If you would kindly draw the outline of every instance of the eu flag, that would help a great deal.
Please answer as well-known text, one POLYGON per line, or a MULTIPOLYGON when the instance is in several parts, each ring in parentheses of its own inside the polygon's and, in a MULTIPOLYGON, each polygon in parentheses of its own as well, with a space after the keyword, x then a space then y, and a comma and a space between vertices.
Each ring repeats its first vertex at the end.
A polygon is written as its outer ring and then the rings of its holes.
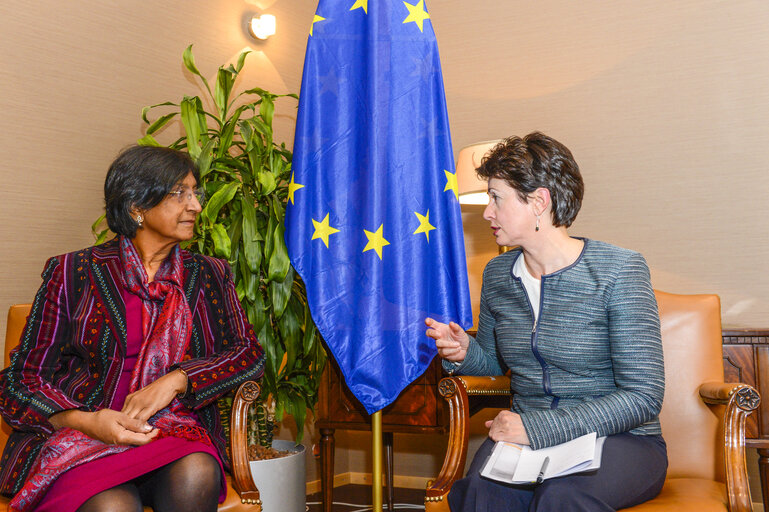
POLYGON ((302 80, 286 221, 286 240, 292 264, 304 280, 312 316, 345 377, 347 385, 370 414, 392 403, 403 389, 424 372, 436 354, 434 342, 425 335, 424 317, 430 316, 444 322, 453 320, 468 328, 472 321, 461 219, 447 113, 437 45, 424 0, 320 0, 310 31, 302 80))

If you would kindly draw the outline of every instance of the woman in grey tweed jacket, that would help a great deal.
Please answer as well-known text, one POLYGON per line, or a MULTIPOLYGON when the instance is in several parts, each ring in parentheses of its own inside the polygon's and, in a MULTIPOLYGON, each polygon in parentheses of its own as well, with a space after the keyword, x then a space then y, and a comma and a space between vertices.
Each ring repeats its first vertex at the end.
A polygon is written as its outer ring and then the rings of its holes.
POLYGON ((477 338, 471 339, 456 323, 444 324, 427 318, 427 334, 433 337, 447 372, 475 375, 499 375, 510 369, 513 409, 501 411, 493 421, 487 422, 489 437, 476 454, 466 477, 454 483, 448 500, 452 511, 611 511, 641 503, 659 494, 667 470, 667 457, 658 417, 664 393, 664 373, 658 313, 646 263, 641 254, 598 241, 570 237, 567 231, 580 209, 584 188, 579 169, 567 147, 537 131, 523 138, 510 137, 494 148, 477 171, 488 183, 490 202, 484 212, 499 245, 519 247, 491 260, 484 271, 477 338), (591 432, 606 436, 600 470, 551 479, 537 486, 509 486, 480 477, 479 472, 496 441, 511 441, 537 449, 561 443, 591 432))

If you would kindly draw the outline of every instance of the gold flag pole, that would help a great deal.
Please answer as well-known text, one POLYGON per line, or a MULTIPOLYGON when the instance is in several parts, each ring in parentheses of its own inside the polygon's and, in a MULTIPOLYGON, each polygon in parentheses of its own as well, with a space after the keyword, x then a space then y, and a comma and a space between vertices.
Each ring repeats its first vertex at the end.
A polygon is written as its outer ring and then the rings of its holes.
POLYGON ((383 508, 382 495, 382 415, 381 410, 373 413, 371 417, 372 421, 372 458, 373 462, 372 475, 372 512, 382 512, 383 508))

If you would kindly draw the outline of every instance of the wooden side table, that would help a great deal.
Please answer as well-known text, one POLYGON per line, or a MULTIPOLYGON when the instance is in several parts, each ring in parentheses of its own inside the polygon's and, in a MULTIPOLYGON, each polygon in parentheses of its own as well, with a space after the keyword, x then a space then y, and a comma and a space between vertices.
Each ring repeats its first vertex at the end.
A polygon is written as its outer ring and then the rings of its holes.
MULTIPOLYGON (((442 377, 440 359, 436 357, 422 376, 404 390, 395 402, 382 411, 383 444, 385 449, 385 469, 388 509, 393 511, 393 433, 445 433, 448 420, 443 411, 445 401, 438 396, 437 385, 442 377)), ((344 383, 340 370, 331 357, 322 377, 315 426, 320 430, 321 483, 324 512, 331 512, 333 500, 334 450, 335 445, 334 434, 336 429, 370 431, 371 427, 370 417, 344 383)))

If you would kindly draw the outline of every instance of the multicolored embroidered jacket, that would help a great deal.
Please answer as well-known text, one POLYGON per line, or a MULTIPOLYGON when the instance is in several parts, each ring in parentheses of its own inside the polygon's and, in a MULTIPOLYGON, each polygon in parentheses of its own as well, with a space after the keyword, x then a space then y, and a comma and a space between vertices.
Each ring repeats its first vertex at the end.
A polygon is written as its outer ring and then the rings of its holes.
MULTIPOLYGON (((0 493, 12 495, 21 487, 44 441, 54 430, 47 418, 58 412, 74 408, 89 411, 97 410, 110 403, 120 376, 126 349, 125 309, 121 295, 122 283, 118 239, 101 245, 51 258, 42 274, 43 282, 36 296, 18 348, 11 354, 11 365, 0 373, 0 414, 14 429, 0 461, 0 493)), ((259 379, 263 373, 264 354, 239 302, 227 262, 213 258, 182 251, 184 270, 184 291, 193 315, 193 328, 187 355, 179 366, 188 374, 189 392, 182 401, 195 412, 208 431, 223 461, 227 464, 226 443, 215 400, 246 380, 259 379)))

